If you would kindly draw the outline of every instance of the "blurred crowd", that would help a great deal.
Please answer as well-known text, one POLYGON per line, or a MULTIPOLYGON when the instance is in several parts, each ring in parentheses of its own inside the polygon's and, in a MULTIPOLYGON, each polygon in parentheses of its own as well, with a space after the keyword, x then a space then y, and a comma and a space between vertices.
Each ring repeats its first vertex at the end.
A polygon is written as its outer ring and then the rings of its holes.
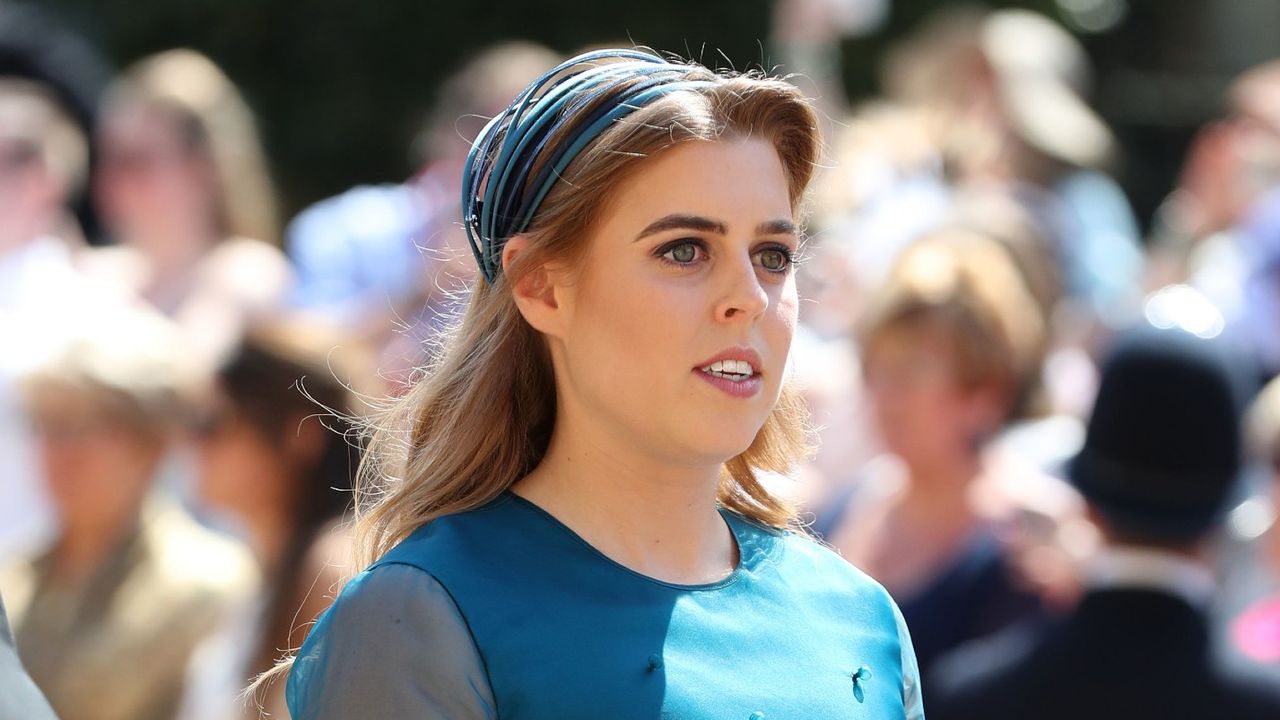
MULTIPOLYGON (((817 179, 799 279, 804 303, 790 371, 809 399, 819 448, 810 463, 772 487, 802 507, 809 530, 883 584, 899 604, 913 636, 930 711, 934 688, 956 687, 984 642, 1029 620, 1070 616, 1137 547, 1195 568, 1174 582, 1209 622, 1214 661, 1280 684, 1280 530, 1272 530, 1280 497, 1280 333, 1280 59, 1239 76, 1223 99, 1224 114, 1196 135, 1174 189, 1155 218, 1140 224, 1113 175, 1123 148, 1089 103, 1090 61, 1079 41, 1049 18, 1026 11, 962 9, 938 13, 884 57, 881 96, 849 106, 837 90, 822 95, 830 160, 817 179), (1238 481, 1196 501, 1205 518, 1190 532, 1166 534, 1121 522, 1071 480, 1070 461, 1083 447, 1124 435, 1086 425, 1099 392, 1120 393, 1100 369, 1114 338, 1137 323, 1175 329, 1228 346, 1242 394, 1223 424, 1240 423, 1238 481)), ((92 49, 26 6, 0 5, 0 517, 0 591, 25 668, 63 720, 286 718, 281 686, 242 696, 249 681, 300 640, 352 571, 343 521, 352 507, 351 478, 360 457, 360 420, 405 386, 447 327, 476 272, 459 224, 459 181, 470 137, 559 55, 529 42, 502 43, 463 61, 442 87, 414 149, 420 170, 404 182, 357 186, 283 222, 252 112, 232 81, 206 56, 181 48, 137 60, 95 91, 92 49)), ((778 2, 774 45, 794 69, 819 82, 837 76, 838 39, 811 2, 778 2)), ((1156 404, 1137 423, 1155 440, 1125 440, 1135 467, 1163 454, 1212 455, 1206 433, 1168 430, 1156 404)))

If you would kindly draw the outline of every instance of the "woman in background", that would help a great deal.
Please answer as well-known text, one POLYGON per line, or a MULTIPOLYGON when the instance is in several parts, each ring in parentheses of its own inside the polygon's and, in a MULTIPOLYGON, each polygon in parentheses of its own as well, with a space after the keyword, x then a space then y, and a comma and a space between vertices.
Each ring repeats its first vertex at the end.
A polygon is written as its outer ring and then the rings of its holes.
POLYGON ((250 319, 279 307, 291 286, 291 272, 279 246, 279 230, 273 190, 250 110, 233 84, 209 58, 190 50, 172 50, 145 58, 130 66, 107 92, 100 123, 101 158, 94 182, 94 197, 108 231, 128 252, 105 252, 96 258, 103 272, 127 277, 126 283, 162 312, 178 321, 187 333, 191 347, 210 368, 234 343, 250 319))
POLYGON ((247 703, 239 695, 253 677, 271 668, 284 652, 301 644, 306 628, 328 605, 343 581, 351 575, 349 537, 341 521, 351 505, 351 480, 359 461, 358 445, 345 416, 355 411, 348 385, 350 379, 370 376, 364 352, 342 335, 309 321, 283 320, 255 327, 217 372, 202 422, 197 424, 198 497, 204 507, 222 516, 246 538, 264 579, 261 591, 194 656, 182 720, 256 718, 263 709, 272 717, 287 717, 281 685, 247 703))
POLYGON ((926 678, 933 659, 967 639, 987 634, 1036 609, 1038 601, 1031 585, 1019 576, 1014 543, 1053 530, 1054 508, 1071 505, 1075 498, 1058 483, 1029 469, 1004 462, 988 445, 1024 405, 1038 373, 1043 347, 1043 327, 1038 306, 1004 245, 988 237, 968 230, 946 229, 920 239, 902 254, 883 286, 870 298, 858 335, 864 378, 875 426, 885 451, 818 517, 813 529, 850 561, 881 581, 899 603, 917 644, 918 660, 926 678), (1004 523, 1011 514, 1031 526, 1004 523))

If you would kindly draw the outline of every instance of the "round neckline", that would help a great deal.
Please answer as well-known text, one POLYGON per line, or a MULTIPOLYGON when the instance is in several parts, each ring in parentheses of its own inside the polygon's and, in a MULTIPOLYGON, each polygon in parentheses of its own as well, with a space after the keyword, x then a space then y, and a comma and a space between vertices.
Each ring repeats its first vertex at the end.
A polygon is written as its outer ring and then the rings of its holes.
POLYGON ((709 583, 684 584, 665 581, 645 574, 625 565, 601 551, 547 510, 508 489, 500 497, 499 502, 509 501, 539 517, 542 521, 563 534, 612 567, 644 582, 673 590, 684 592, 698 592, 719 590, 735 584, 742 577, 753 570, 759 558, 768 549, 759 547, 760 543, 749 535, 745 526, 751 522, 720 506, 716 508, 729 530, 738 549, 738 560, 731 572, 722 579, 709 583))

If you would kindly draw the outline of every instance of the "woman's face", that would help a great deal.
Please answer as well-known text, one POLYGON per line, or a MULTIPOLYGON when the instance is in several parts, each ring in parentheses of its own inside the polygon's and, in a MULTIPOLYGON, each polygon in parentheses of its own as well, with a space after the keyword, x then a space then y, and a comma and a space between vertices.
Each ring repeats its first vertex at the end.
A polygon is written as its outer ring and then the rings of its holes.
POLYGON ((791 261, 798 244, 783 166, 771 143, 755 139, 729 139, 712 142, 685 142, 654 156, 624 181, 590 237, 582 268, 555 292, 560 318, 550 340, 562 416, 571 414, 600 441, 630 445, 652 459, 687 466, 719 464, 747 449, 778 400, 797 314, 797 298, 791 261))
POLYGON ((42 383, 33 394, 30 409, 47 488, 64 524, 71 530, 124 521, 140 507, 164 449, 162 442, 131 428, 129 422, 111 411, 110 404, 95 392, 56 383, 42 383))
POLYGON ((999 410, 994 393, 964 386, 957 375, 955 350, 944 334, 921 328, 890 330, 873 339, 865 350, 864 378, 876 425, 886 450, 900 457, 910 465, 931 466, 940 462, 949 462, 973 452, 979 439, 989 431, 999 410))
POLYGON ((201 501, 212 509, 244 515, 251 514, 256 510, 281 507, 287 502, 291 469, 285 457, 286 449, 283 442, 272 442, 237 412, 230 398, 219 391, 210 399, 205 418, 196 432, 197 457, 199 466, 198 491, 201 501))
POLYGON ((100 139, 101 157, 94 185, 98 207, 111 228, 123 241, 146 243, 161 238, 172 242, 171 232, 176 229, 185 231, 194 224, 211 224, 214 188, 213 173, 207 157, 189 146, 175 118, 159 110, 140 105, 125 105, 114 110, 103 122, 100 139))

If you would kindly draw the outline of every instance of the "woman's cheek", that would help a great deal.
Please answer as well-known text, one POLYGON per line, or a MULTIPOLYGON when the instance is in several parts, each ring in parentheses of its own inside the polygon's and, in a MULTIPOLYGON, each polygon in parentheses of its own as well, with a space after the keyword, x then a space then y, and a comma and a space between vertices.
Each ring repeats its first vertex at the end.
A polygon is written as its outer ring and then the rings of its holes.
POLYGON ((786 343, 789 349, 790 341, 798 323, 798 317, 799 301, 793 280, 788 280, 789 287, 785 288, 777 300, 774 313, 779 330, 786 333, 786 343))

